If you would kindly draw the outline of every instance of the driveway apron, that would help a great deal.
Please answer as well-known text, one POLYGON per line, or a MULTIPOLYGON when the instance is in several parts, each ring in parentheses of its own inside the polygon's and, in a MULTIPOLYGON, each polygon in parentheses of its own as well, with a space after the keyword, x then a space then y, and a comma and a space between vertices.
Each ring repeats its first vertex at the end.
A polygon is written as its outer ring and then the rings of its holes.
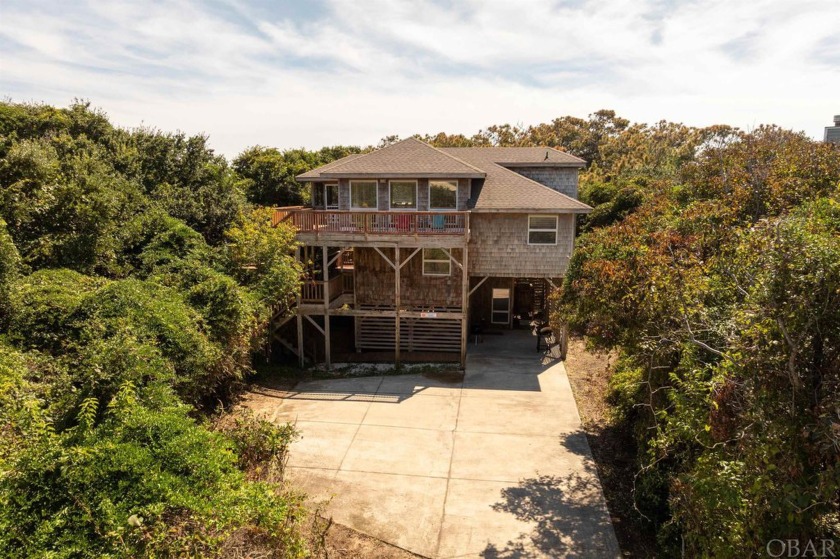
POLYGON ((615 558, 620 554, 591 455, 562 362, 543 363, 528 332, 505 331, 470 347, 465 376, 402 375, 301 382, 291 392, 260 388, 248 395, 245 405, 277 422, 295 422, 303 437, 291 447, 286 479, 306 492, 313 503, 321 503, 335 521, 425 557, 441 558, 470 557, 558 557, 615 558))

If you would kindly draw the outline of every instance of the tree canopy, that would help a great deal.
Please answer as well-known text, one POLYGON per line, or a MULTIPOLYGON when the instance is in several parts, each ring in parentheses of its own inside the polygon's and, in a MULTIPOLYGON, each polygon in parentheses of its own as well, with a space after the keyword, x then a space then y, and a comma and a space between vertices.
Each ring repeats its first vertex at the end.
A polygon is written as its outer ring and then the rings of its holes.
POLYGON ((223 432, 211 427, 208 414, 252 368, 252 351, 261 345, 270 310, 287 301, 297 287, 298 273, 293 263, 294 235, 287 227, 269 227, 247 199, 243 178, 207 146, 207 138, 147 129, 125 130, 111 126, 104 114, 78 102, 66 109, 0 102, 0 448, 0 556, 103 557, 222 555, 229 542, 247 540, 279 557, 304 556, 305 548, 299 526, 304 514, 299 498, 266 481, 249 479, 241 467, 240 455, 278 462, 294 431, 255 419, 223 432), (260 442, 240 435, 255 431, 265 436, 260 442))
MULTIPOLYGON (((840 153, 837 148, 776 127, 761 127, 750 133, 731 133, 704 141, 694 156, 679 163, 672 172, 637 182, 635 207, 602 224, 593 213, 588 231, 580 238, 559 298, 555 319, 568 322, 597 346, 620 349, 621 359, 612 381, 616 417, 634 425, 640 441, 639 472, 635 481, 637 508, 656 527, 662 552, 673 555, 683 549, 691 556, 734 557, 762 554, 768 540, 837 538, 840 488, 840 246, 840 153)), ((601 193, 601 178, 588 185, 590 195, 601 193)))

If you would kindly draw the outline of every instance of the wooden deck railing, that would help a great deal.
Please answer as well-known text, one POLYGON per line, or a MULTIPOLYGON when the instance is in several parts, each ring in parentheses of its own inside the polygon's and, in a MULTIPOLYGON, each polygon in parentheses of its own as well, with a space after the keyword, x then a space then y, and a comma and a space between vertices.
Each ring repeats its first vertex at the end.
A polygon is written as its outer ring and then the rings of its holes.
POLYGON ((334 211, 314 210, 297 206, 274 209, 274 225, 283 222, 292 223, 300 233, 314 232, 321 233, 373 234, 404 235, 464 235, 468 229, 467 212, 448 211, 444 212, 348 211, 334 211))
MULTIPOLYGON (((324 282, 320 281, 308 280, 303 283, 301 289, 301 298, 302 302, 311 303, 323 303, 324 299, 324 282)), ((329 297, 331 301, 344 294, 344 281, 342 275, 339 274, 329 279, 329 297)))

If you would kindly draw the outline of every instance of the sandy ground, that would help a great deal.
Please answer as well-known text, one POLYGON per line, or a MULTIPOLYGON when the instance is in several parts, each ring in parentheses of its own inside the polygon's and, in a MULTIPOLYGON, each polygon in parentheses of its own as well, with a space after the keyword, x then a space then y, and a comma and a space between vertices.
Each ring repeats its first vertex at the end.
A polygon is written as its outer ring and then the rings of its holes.
POLYGON ((632 481, 635 471, 636 448, 632 433, 624 427, 615 425, 610 420, 610 406, 606 400, 609 390, 608 384, 616 358, 615 354, 588 352, 583 338, 571 338, 566 361, 567 373, 595 462, 602 487, 610 512, 612 523, 624 557, 654 557, 654 535, 649 526, 644 526, 633 507, 632 492, 632 481))

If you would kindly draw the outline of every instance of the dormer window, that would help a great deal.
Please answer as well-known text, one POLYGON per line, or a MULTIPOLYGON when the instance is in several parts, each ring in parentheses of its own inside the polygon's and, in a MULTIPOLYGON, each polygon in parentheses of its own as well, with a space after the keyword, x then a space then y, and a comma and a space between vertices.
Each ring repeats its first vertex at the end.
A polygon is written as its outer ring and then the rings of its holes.
POLYGON ((374 179, 373 181, 350 181, 351 201, 351 208, 363 210, 377 210, 377 183, 374 179))
POLYGON ((390 208, 396 210, 417 210, 417 181, 394 180, 389 182, 390 198, 390 208))
POLYGON ((458 183, 454 180, 429 180, 429 210, 453 210, 457 209, 457 189, 458 183))

